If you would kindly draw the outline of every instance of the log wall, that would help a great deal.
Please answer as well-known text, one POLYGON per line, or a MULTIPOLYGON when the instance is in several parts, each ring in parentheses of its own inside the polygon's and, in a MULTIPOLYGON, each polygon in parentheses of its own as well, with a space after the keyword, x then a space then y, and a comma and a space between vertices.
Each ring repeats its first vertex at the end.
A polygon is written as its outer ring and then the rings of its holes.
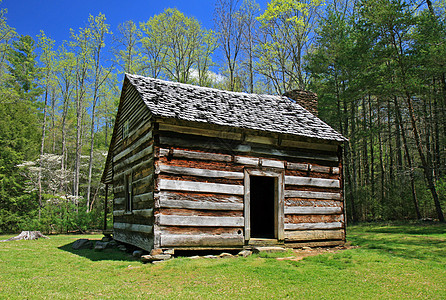
POLYGON ((115 125, 115 141, 112 160, 114 203, 113 208, 114 228, 114 238, 119 241, 131 244, 146 250, 153 249, 154 207, 153 203, 154 177, 154 151, 153 124, 150 113, 133 86, 127 85, 123 95, 123 99, 118 110, 117 121, 115 125), (123 138, 123 126, 127 121, 128 127, 128 136, 123 138), (130 201, 126 197, 126 193, 129 193, 130 201))
POLYGON ((245 169, 283 174, 283 222, 281 238, 292 246, 300 243, 339 244, 345 239, 341 169, 337 144, 250 130, 230 129, 204 124, 183 123, 177 120, 157 119, 154 132, 156 143, 155 150, 154 235, 154 247, 165 248, 225 248, 242 247, 245 243, 245 169))

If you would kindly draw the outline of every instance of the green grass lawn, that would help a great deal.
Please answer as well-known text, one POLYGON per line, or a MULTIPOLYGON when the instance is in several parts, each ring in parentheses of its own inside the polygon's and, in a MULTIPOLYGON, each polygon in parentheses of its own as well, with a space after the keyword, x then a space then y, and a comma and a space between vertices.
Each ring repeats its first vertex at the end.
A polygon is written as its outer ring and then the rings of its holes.
MULTIPOLYGON (((260 299, 268 298, 325 299, 446 299, 446 225, 363 225, 348 228, 348 240, 358 248, 306 258, 300 261, 280 261, 272 257, 254 255, 248 258, 200 259, 178 258, 158 265, 144 264, 117 250, 98 252, 91 250, 72 251, 71 242, 86 236, 64 235, 51 236, 48 240, 6 242, 0 244, 0 299, 33 299, 37 298, 82 299, 182 298, 191 299, 237 298, 260 299)), ((89 239, 101 239, 99 235, 89 235, 89 239)), ((3 240, 12 236, 0 236, 3 240)))

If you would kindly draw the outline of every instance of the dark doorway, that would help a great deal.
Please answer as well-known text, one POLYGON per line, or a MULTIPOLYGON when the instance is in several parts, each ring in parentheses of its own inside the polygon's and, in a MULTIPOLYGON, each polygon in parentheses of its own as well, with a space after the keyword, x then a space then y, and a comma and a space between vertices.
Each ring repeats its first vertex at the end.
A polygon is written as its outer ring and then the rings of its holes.
POLYGON ((250 176, 250 213, 251 233, 251 237, 256 238, 275 238, 275 232, 275 178, 273 177, 250 176))

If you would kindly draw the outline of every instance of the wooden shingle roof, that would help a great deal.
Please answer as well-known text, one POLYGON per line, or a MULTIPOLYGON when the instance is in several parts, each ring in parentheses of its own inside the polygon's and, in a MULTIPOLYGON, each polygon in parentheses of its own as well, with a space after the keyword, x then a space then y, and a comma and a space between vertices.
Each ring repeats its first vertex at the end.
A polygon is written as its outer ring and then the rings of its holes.
POLYGON ((344 137, 324 122, 293 101, 284 96, 250 94, 237 92, 233 92, 167 81, 136 75, 125 74, 127 78, 137 90, 153 115, 163 117, 195 122, 204 122, 219 125, 273 132, 341 142, 346 141, 344 137))

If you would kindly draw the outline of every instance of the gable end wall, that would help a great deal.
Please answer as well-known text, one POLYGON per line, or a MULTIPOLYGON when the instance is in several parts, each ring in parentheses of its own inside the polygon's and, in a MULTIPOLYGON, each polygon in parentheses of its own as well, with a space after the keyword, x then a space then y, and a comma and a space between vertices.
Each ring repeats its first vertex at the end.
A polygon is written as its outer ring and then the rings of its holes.
POLYGON ((133 86, 127 85, 126 91, 120 106, 117 119, 112 162, 113 168, 113 191, 114 195, 113 208, 114 223, 113 227, 115 239, 138 247, 147 250, 153 249, 153 225, 154 221, 153 210, 154 166, 153 160, 154 154, 153 124, 150 112, 133 86), (132 209, 128 210, 126 204, 125 185, 127 181, 131 181, 132 209), (128 137, 123 139, 123 124, 128 120, 128 137))

